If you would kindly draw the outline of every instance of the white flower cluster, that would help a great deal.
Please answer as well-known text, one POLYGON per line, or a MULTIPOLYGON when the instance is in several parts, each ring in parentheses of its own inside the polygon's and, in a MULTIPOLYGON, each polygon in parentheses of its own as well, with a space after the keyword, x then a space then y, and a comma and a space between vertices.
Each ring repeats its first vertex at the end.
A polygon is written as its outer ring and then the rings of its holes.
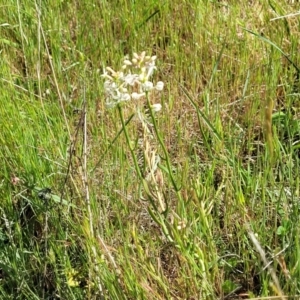
MULTIPOLYGON (((155 89, 161 91, 165 84, 159 80, 154 87, 154 83, 149 80, 156 68, 155 64, 156 56, 146 56, 146 52, 143 52, 139 55, 134 52, 132 60, 125 59, 122 67, 122 71, 114 71, 112 68, 108 67, 102 76, 106 79, 104 85, 106 96, 107 94, 106 104, 108 108, 112 108, 125 101, 134 100, 138 100, 146 96, 151 90, 155 89)), ((159 111, 161 108, 161 104, 154 104, 152 107, 154 111, 159 111)))

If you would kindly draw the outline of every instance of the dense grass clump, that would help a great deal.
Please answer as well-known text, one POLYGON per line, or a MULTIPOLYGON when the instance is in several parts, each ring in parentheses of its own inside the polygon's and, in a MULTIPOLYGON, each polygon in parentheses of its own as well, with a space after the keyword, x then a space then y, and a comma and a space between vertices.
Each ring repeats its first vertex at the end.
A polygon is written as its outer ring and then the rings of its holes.
POLYGON ((1 159, 0 192, 0 299, 296 299, 300 294, 299 188, 300 106, 299 15, 300 4, 296 1, 136 1, 18 1, 3 0, 0 6, 0 123, 1 159))

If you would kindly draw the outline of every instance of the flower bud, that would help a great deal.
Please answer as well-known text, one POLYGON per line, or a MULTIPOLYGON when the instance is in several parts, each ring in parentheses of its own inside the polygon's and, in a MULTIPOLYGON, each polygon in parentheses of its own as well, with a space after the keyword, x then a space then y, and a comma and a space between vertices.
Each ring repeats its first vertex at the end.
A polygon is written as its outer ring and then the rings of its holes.
POLYGON ((124 62, 124 65, 131 66, 132 64, 132 62, 128 60, 124 60, 123 64, 124 62))
POLYGON ((153 89, 153 83, 149 81, 145 81, 147 82, 143 83, 142 88, 145 92, 150 91, 153 89))
POLYGON ((158 91, 162 91, 164 86, 164 83, 161 81, 157 82, 157 83, 155 87, 156 90, 158 91))
POLYGON ((155 104, 151 105, 151 109, 155 112, 157 112, 161 110, 162 106, 160 103, 155 104))

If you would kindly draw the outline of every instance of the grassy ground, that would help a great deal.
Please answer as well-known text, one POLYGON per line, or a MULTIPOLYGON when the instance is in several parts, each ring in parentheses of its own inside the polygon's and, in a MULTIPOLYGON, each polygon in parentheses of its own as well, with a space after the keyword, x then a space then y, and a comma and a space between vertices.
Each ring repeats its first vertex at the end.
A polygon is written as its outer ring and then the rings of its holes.
POLYGON ((298 1, 156 1, 75 1, 20 1, 2 0, 0 7, 0 138, 1 144, 0 159, 2 170, 0 177, 0 299, 288 299, 295 299, 300 294, 299 161, 300 135, 299 68, 299 16, 276 18, 300 11, 298 1), (152 79, 164 81, 164 92, 155 94, 155 101, 162 103, 162 110, 154 117, 155 129, 149 152, 138 142, 144 136, 132 103, 122 106, 123 126, 117 108, 108 110, 105 105, 104 80, 100 76, 107 65, 119 70, 125 55, 143 52, 157 56, 157 68, 152 79), (155 152, 162 157, 155 176, 159 181, 149 182, 145 175, 149 158, 155 152))

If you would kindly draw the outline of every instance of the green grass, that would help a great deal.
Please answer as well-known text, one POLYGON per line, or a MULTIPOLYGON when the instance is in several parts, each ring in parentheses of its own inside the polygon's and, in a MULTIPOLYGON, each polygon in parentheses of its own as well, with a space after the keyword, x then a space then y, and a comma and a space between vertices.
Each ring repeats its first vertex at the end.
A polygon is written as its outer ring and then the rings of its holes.
POLYGON ((0 7, 0 161, 2 168, 0 179, 0 299, 288 299, 295 299, 300 295, 299 160, 300 113, 299 90, 299 16, 271 20, 300 10, 300 5, 294 1, 209 1, 88 1, 20 1, 2 0, 0 7), (157 56, 157 69, 154 74, 154 81, 163 80, 165 88, 155 101, 162 103, 163 109, 156 117, 155 148, 162 158, 159 168, 164 184, 158 188, 168 209, 162 213, 154 194, 155 188, 139 177, 133 157, 141 160, 139 147, 140 129, 132 105, 123 106, 124 127, 117 110, 106 110, 102 74, 105 67, 120 68, 125 55, 143 52, 157 56), (51 199, 40 194, 40 188, 51 187, 51 199), (268 269, 257 247, 261 247, 270 265, 268 269), (250 238, 254 232, 258 245, 250 238), (280 281, 276 287, 274 276, 280 281))

